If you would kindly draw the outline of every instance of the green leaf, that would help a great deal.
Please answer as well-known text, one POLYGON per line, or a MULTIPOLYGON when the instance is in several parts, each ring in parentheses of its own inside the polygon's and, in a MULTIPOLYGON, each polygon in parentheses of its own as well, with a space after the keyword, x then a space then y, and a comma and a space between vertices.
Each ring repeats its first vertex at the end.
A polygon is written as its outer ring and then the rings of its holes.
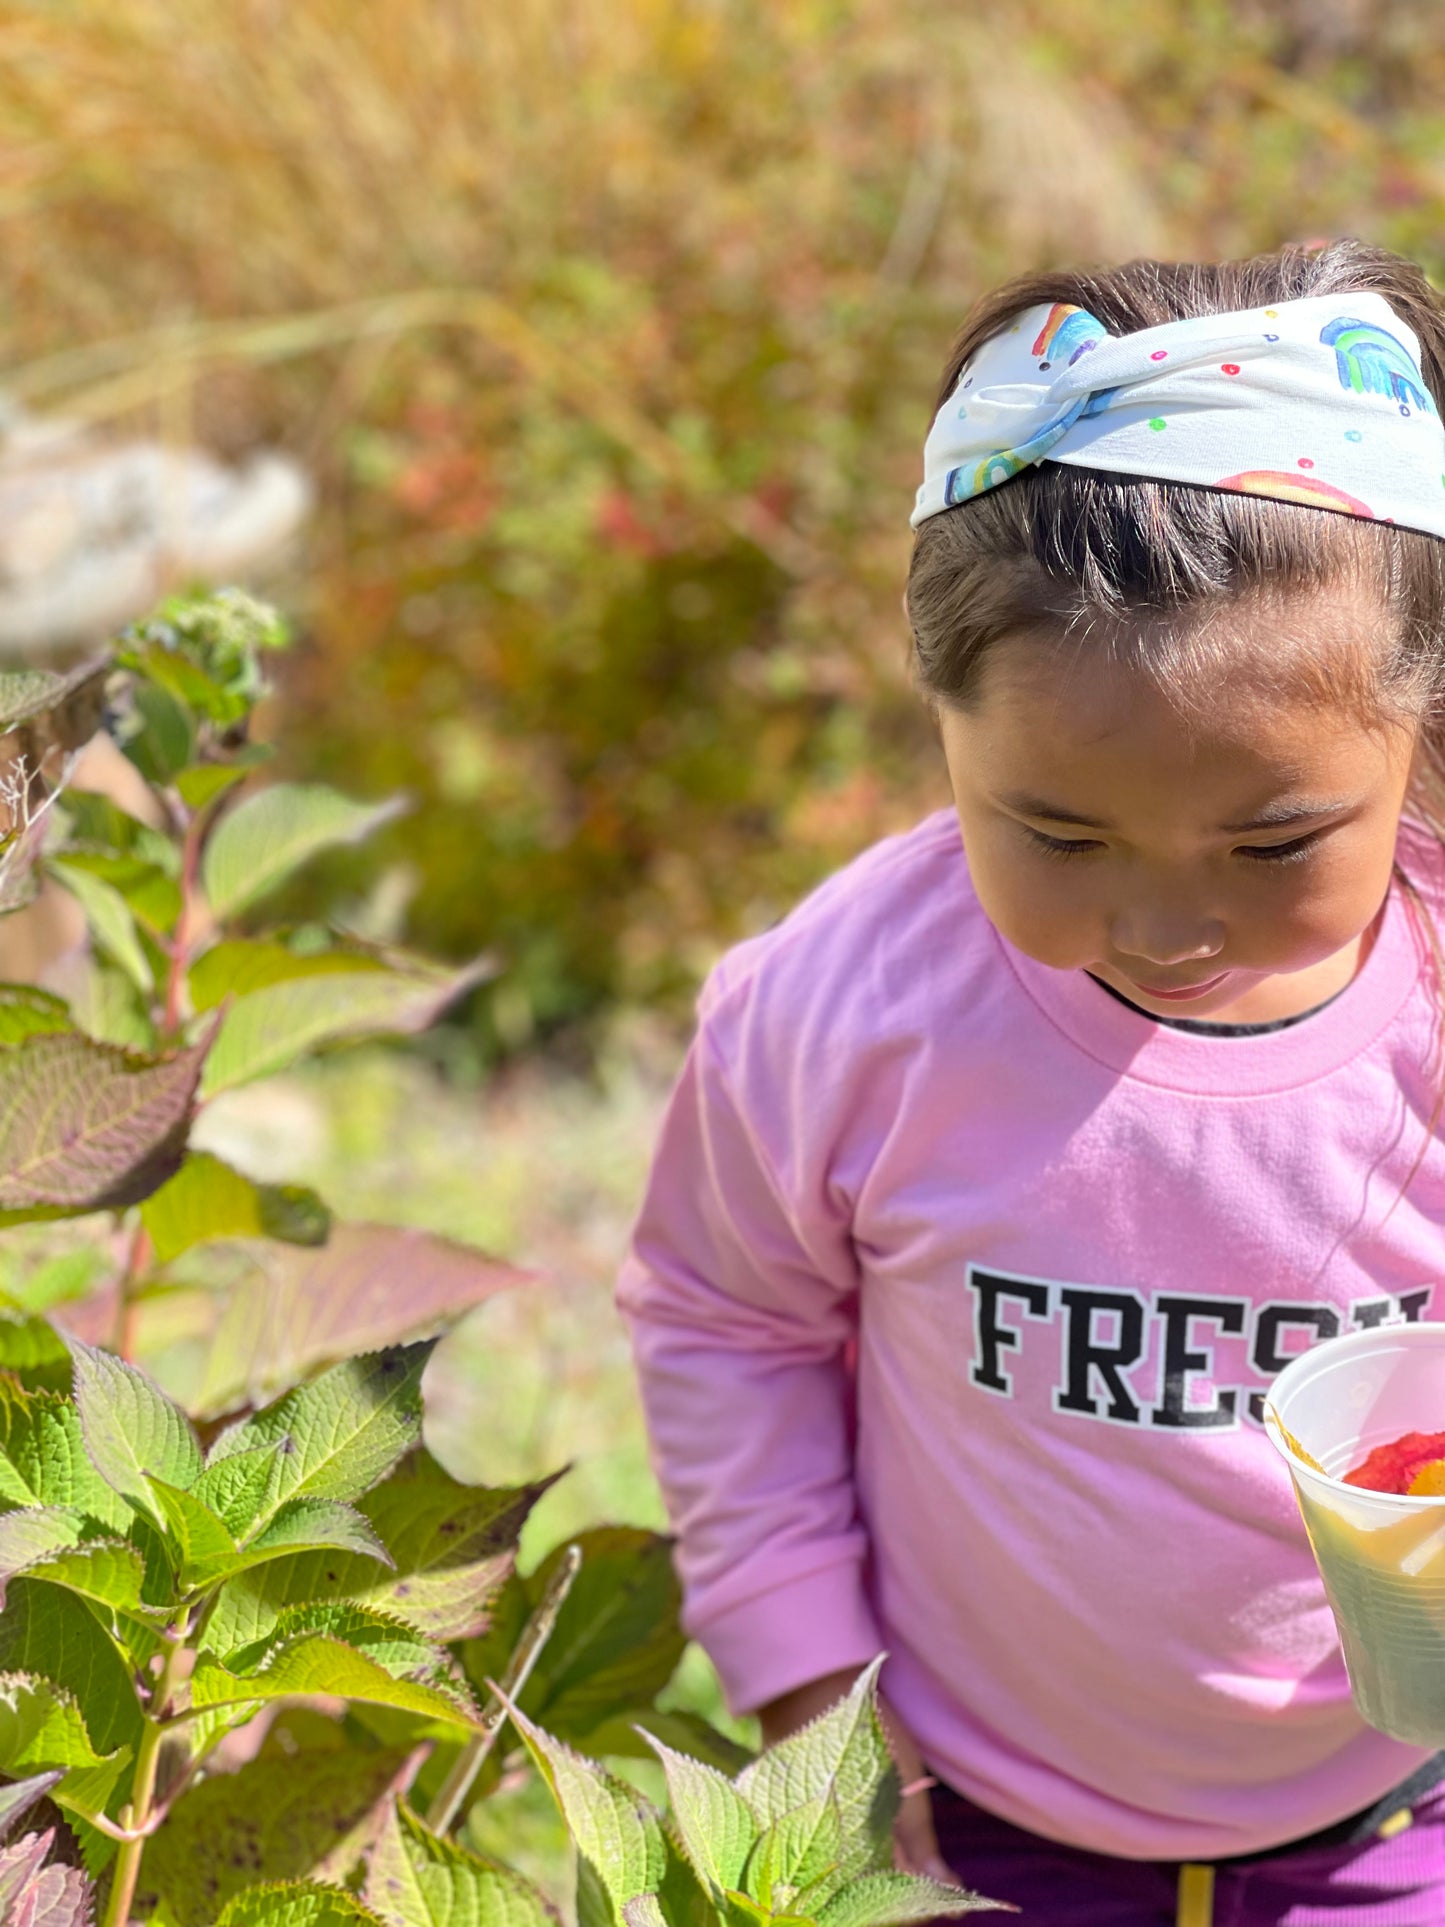
POLYGON ((287 1499, 276 1517, 242 1547, 252 1559, 274 1559, 323 1546, 354 1554, 373 1566, 391 1567, 395 1562, 370 1525, 370 1520, 353 1505, 343 1505, 340 1499, 287 1499))
POLYGON ((892 1830, 898 1807, 899 1779, 876 1707, 877 1678, 882 1662, 881 1657, 863 1671, 848 1696, 807 1726, 764 1753, 737 1778, 736 1787, 762 1822, 772 1823, 816 1797, 832 1795, 837 1799, 843 1837, 850 1841, 860 1834, 891 1858, 892 1830))
POLYGON ((739 1887, 750 1854, 761 1832, 757 1817, 725 1775, 654 1740, 653 1748, 664 1767, 673 1819, 688 1858, 699 1878, 719 1900, 723 1892, 739 1887))
MULTIPOLYGON (((182 905, 179 883, 164 863, 142 855, 67 846, 57 856, 68 869, 85 873, 112 887, 121 896, 134 919, 158 936, 168 936, 174 929, 182 905)), ((173 852, 173 846, 163 843, 159 846, 168 861, 173 852)), ((154 840, 159 833, 146 832, 154 840)))
POLYGON ((657 1895, 649 1894, 640 1896, 625 1905, 621 1913, 626 1927, 671 1927, 663 1915, 657 1895))
POLYGON ((62 1550, 24 1566, 23 1571, 28 1578, 64 1588, 103 1607, 109 1616, 143 1614, 144 1561, 134 1547, 119 1540, 90 1540, 68 1550, 62 1550))
POLYGON ((337 1549, 363 1557, 372 1567, 391 1564, 386 1548, 379 1543, 364 1517, 351 1507, 335 1501, 308 1499, 288 1501, 277 1515, 250 1543, 238 1547, 221 1521, 206 1508, 194 1506, 194 1494, 165 1493, 180 1538, 183 1529, 177 1514, 192 1506, 196 1515, 190 1520, 186 1558, 181 1573, 182 1590, 206 1589, 276 1561, 291 1560, 299 1551, 314 1552, 320 1562, 335 1563, 337 1549))
POLYGON ((47 866, 51 875, 75 898, 96 941, 143 993, 155 988, 150 965, 139 939, 130 905, 114 885, 84 868, 52 859, 47 866))
POLYGON ((831 1792, 819 1795, 784 1814, 761 1832, 749 1857, 743 1886, 746 1893, 772 1912, 791 1906, 802 1889, 824 1881, 838 1870, 844 1857, 843 1830, 836 1798, 831 1792))
POLYGON ((279 1072, 310 1051, 344 1041, 413 1034, 429 1028, 452 1003, 494 971, 490 959, 456 971, 420 966, 381 972, 346 970, 276 982, 240 998, 227 1013, 204 1074, 203 1092, 206 1097, 279 1072))
POLYGON ((179 875, 180 857, 171 839, 122 807, 112 796, 73 786, 67 788, 56 806, 64 827, 57 840, 68 856, 75 849, 126 856, 139 855, 179 875))
POLYGON ((268 1756, 247 1763, 236 1772, 214 1774, 186 1793, 146 1851, 132 1913, 144 1921, 159 1913, 173 1927, 208 1927, 228 1900, 259 1883, 301 1879, 322 1882, 343 1879, 368 1842, 377 1809, 408 1764, 404 1751, 344 1749, 306 1752, 279 1760, 268 1756))
POLYGON ((226 727, 239 720, 245 714, 246 704, 217 684, 202 666, 188 655, 156 641, 132 646, 125 653, 124 661, 172 697, 183 710, 226 727))
POLYGON ((0 1505, 71 1507, 109 1529, 125 1534, 132 1520, 131 1508, 97 1472, 84 1446, 79 1414, 71 1400, 55 1392, 15 1390, 0 1383, 0 1505))
POLYGON ((75 1027, 97 1042, 133 1053, 154 1054, 158 1047, 158 1035, 149 1013, 149 1002, 124 973, 93 954, 71 956, 56 967, 55 974, 69 1001, 75 1027))
MULTIPOLYGON (((576 1537, 583 1553, 581 1569, 519 1703, 531 1717, 557 1737, 580 1744, 609 1717, 648 1704, 669 1681, 687 1641, 680 1625, 681 1593, 672 1565, 670 1539, 633 1527, 598 1527, 576 1537)), ((530 1602, 539 1599, 566 1548, 558 1547, 527 1581, 530 1602)))
POLYGON ((471 1730, 479 1723, 476 1708, 456 1691, 443 1692, 435 1686, 392 1677, 379 1662, 326 1634, 308 1634, 271 1650, 260 1669, 243 1675, 234 1674, 208 1650, 199 1657, 191 1682, 192 1704, 196 1708, 305 1695, 329 1695, 395 1708, 471 1730))
MULTIPOLYGON (((268 1635, 287 1606, 318 1596, 343 1597, 375 1611, 394 1613, 433 1639, 453 1639, 477 1629, 512 1569, 517 1537, 533 1504, 552 1480, 513 1490, 459 1486, 423 1451, 360 1501, 361 1511, 391 1552, 395 1570, 381 1570, 374 1557, 333 1552, 300 1554, 231 1580, 223 1590, 211 1620, 211 1636, 219 1651, 268 1635)), ((485 1677, 468 1664, 469 1675, 480 1685, 485 1677)))
POLYGON ((863 1875, 833 1897, 816 1915, 817 1927, 890 1927, 894 1923, 957 1917, 974 1911, 995 1909, 1003 1905, 966 1890, 946 1885, 924 1877, 889 1871, 863 1875))
POLYGON ((395 1563, 362 1511, 337 1500, 303 1497, 286 1501, 266 1526, 246 1541, 243 1551, 253 1563, 320 1548, 341 1550, 361 1557, 372 1569, 378 1564, 390 1568, 395 1563))
POLYGON ((178 772, 173 781, 176 790, 188 808, 197 812, 204 809, 236 784, 246 779, 252 772, 252 764, 198 763, 178 772))
POLYGON ((169 692, 154 682, 136 681, 129 692, 130 713, 118 731, 118 741, 123 752, 147 782, 162 787, 191 761, 195 748, 195 730, 184 706, 169 692))
POLYGON ((142 1201, 178 1168, 208 1041, 159 1062, 136 1058, 77 1034, 35 1037, 0 1050, 0 1210, 15 1212, 54 1206, 70 1213, 119 1208, 142 1201))
POLYGON ((215 1927, 357 1927, 357 1923, 380 1927, 377 1915, 341 1888, 316 1886, 305 1882, 252 1887, 235 1895, 215 1922, 215 1927))
POLYGON ((491 1488, 465 1485, 455 1480, 424 1450, 416 1453, 361 1501, 361 1508, 389 1549, 395 1564, 395 1578, 374 1574, 366 1602, 379 1607, 392 1606, 418 1628, 441 1640, 467 1637, 481 1628, 491 1598, 513 1567, 518 1537, 536 1501, 556 1480, 549 1477, 519 1488, 491 1488))
POLYGON ((253 1530, 267 1523, 286 1500, 304 1497, 355 1500, 377 1483, 420 1438, 421 1411, 420 1379, 434 1344, 427 1342, 349 1359, 222 1433, 211 1449, 210 1464, 263 1446, 284 1446, 274 1487, 263 1510, 250 1524, 253 1530))
POLYGON ((540 1773, 557 1802, 575 1846, 579 1870, 579 1927, 618 1927, 625 1904, 639 1896, 660 1891, 669 1869, 669 1847, 660 1816, 637 1791, 540 1729, 514 1707, 508 1709, 540 1773))
POLYGON ((69 1392, 72 1381, 70 1354, 58 1332, 44 1318, 27 1313, 7 1301, 0 1300, 0 1370, 10 1374, 26 1389, 69 1392))
POLYGON ((118 1541, 93 1539, 93 1523, 79 1512, 65 1507, 22 1508, 0 1515, 0 1581, 25 1571, 30 1577, 64 1586, 107 1607, 140 1610, 144 1566, 136 1548, 118 1541))
POLYGON ((16 1673, 0 1674, 0 1771, 11 1776, 35 1768, 94 1768, 106 1763, 92 1745, 83 1716, 73 1694, 48 1679, 16 1673))
MULTIPOLYGON (((81 1597, 23 1575, 9 1581, 4 1612, 0 1616, 0 1672, 33 1674, 69 1690, 84 1682, 86 1727, 95 1748, 105 1755, 124 1745, 134 1745, 140 1734, 141 1711, 127 1660, 81 1597)), ((36 1758, 21 1761, 22 1765, 48 1766, 66 1763, 57 1758, 36 1758)))
POLYGON ((243 1535, 263 1509, 280 1474, 283 1443, 265 1445, 216 1460, 205 1467, 192 1489, 194 1496, 214 1512, 233 1535, 243 1535))
POLYGON ((372 1854, 365 1889, 366 1901, 390 1927, 556 1927, 558 1917, 538 1891, 520 1875, 431 1832, 407 1807, 393 1802, 372 1854))
POLYGON ((189 1152, 177 1174, 141 1206, 141 1215, 159 1262, 165 1264, 199 1244, 220 1238, 270 1237, 309 1247, 325 1243, 332 1215, 315 1192, 304 1187, 257 1184, 209 1153, 189 1152))
POLYGON ((790 1910, 777 1912, 763 1907, 740 1891, 727 1894, 722 1919, 728 1927, 816 1927, 816 1923, 805 1915, 796 1914, 790 1910))
POLYGON ((204 1501, 188 1490, 150 1474, 146 1487, 157 1504, 163 1524, 179 1555, 175 1560, 181 1592, 188 1592, 206 1584, 213 1568, 223 1571, 238 1556, 236 1543, 222 1520, 204 1501))
POLYGON ((327 787, 277 783, 246 798, 218 826, 207 846, 203 862, 203 884, 212 912, 219 918, 232 917, 270 892, 315 855, 328 848, 360 842, 404 811, 405 801, 396 797, 378 804, 358 803, 327 787))
POLYGON ((276 1560, 287 1559, 300 1551, 339 1548, 365 1557, 369 1562, 390 1565, 391 1559, 363 1516, 349 1506, 331 1500, 301 1499, 288 1501, 269 1524, 246 1545, 238 1547, 224 1523, 192 1493, 179 1492, 153 1481, 168 1514, 184 1560, 180 1576, 183 1590, 203 1589, 276 1560))
POLYGON ((23 984, 0 984, 0 1045, 16 1044, 33 1035, 64 1033, 73 1028, 70 1010, 64 1000, 47 992, 23 984))
POLYGON ((325 1633, 368 1657, 394 1678, 416 1680, 454 1694, 459 1690, 446 1649, 418 1634, 415 1628, 396 1616, 379 1613, 340 1599, 318 1599, 288 1608, 280 1615, 273 1635, 224 1656, 229 1671, 247 1676, 262 1666, 275 1646, 311 1632, 325 1633))
POLYGON ((38 1260, 31 1269, 12 1281, 11 1289, 16 1300, 29 1312, 47 1314, 53 1307, 89 1297, 113 1274, 113 1263, 102 1248, 93 1244, 83 1243, 38 1260))
POLYGON ((188 979, 192 1006, 198 1014, 219 1006, 227 997, 238 999, 275 984, 310 977, 332 977, 349 973, 386 977, 393 967, 384 959, 369 952, 337 948, 298 952, 275 940, 231 939, 218 942, 192 965, 188 979))
POLYGON ((461 1244, 408 1228, 336 1223, 324 1248, 312 1251, 273 1245, 253 1248, 253 1261, 228 1295, 210 1347, 204 1379, 189 1406, 202 1418, 273 1397, 321 1365, 438 1333, 479 1302, 536 1276, 461 1244))
POLYGON ((72 1339, 70 1343, 75 1373, 75 1394, 87 1451, 98 1472, 119 1493, 164 1528, 170 1522, 148 1475, 185 1490, 195 1483, 202 1469, 202 1455, 196 1434, 185 1414, 142 1372, 121 1359, 72 1339))

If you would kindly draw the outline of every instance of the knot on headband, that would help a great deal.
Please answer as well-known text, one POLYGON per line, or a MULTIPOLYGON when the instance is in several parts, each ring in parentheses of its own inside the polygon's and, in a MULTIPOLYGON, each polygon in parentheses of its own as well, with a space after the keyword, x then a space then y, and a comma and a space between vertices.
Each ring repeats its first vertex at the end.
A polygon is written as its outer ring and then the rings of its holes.
POLYGON ((1445 430, 1421 371, 1418 339, 1380 295, 1360 293, 1302 298, 1268 307, 1175 322, 1117 337, 1085 310, 1063 304, 1036 306, 979 348, 936 417, 925 447, 925 471, 911 526, 1006 482, 1034 463, 1050 461, 1261 496, 1408 527, 1445 538, 1445 430))

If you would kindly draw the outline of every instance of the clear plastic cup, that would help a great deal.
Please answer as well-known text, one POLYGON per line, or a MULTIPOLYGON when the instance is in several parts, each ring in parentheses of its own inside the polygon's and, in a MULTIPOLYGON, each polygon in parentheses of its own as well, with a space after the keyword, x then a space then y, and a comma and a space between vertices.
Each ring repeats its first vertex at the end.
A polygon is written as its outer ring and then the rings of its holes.
POLYGON ((1343 1476, 1375 1448, 1411 1431, 1445 1432, 1445 1323, 1386 1325, 1324 1341, 1298 1357, 1275 1379, 1266 1408, 1266 1428, 1290 1468, 1301 1512, 1338 1628, 1355 1703, 1369 1724, 1399 1740, 1435 1747, 1445 1746, 1445 1499, 1372 1493, 1343 1483, 1343 1476), (1314 1471, 1290 1450, 1285 1431, 1325 1469, 1314 1471))

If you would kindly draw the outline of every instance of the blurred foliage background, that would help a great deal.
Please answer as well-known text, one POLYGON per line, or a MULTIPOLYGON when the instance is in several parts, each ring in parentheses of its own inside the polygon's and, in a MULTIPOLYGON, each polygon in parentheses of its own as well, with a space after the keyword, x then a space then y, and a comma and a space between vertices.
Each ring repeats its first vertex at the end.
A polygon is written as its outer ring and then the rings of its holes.
MULTIPOLYGON (((492 946, 507 966, 466 1016, 474 1064, 544 1041, 587 1062, 601 1012, 645 1004, 684 1024, 696 981, 723 943, 773 922, 810 884, 875 838, 947 800, 930 730, 910 690, 900 601, 919 452, 946 346, 973 297, 1004 276, 1045 262, 1251 252, 1291 238, 1356 231, 1442 268, 1445 25, 1433 0, 1121 0, 1094 10, 990 0, 378 0, 5 0, 0 6, 0 386, 24 405, 236 453, 267 443, 302 455, 319 479, 321 505, 294 601, 304 632, 280 704, 288 769, 373 794, 404 786, 418 807, 393 833, 387 891, 355 912, 455 957, 492 946)), ((357 878, 340 862, 328 882, 343 901, 357 878)))

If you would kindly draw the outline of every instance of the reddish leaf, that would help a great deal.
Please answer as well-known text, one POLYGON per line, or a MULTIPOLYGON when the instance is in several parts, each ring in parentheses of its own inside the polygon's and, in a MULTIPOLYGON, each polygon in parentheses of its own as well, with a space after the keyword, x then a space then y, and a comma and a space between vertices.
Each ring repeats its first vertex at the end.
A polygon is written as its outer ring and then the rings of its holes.
POLYGON ((203 1417, 272 1398, 324 1364, 435 1333, 496 1292, 536 1280, 538 1275, 503 1263, 478 1250, 416 1230, 365 1224, 338 1224, 325 1247, 314 1249, 265 1243, 248 1246, 249 1274, 234 1281, 220 1310, 206 1369, 191 1409, 203 1417))
POLYGON ((123 1208, 146 1198, 179 1169, 201 1069, 213 1032, 187 1050, 162 1061, 139 1058, 77 1034, 38 1035, 0 1051, 0 1210, 23 1213, 56 1210, 75 1212, 123 1208))
POLYGON ((75 1867, 43 1864, 54 1842, 54 1829, 26 1836, 0 1850, 0 1917, 17 1927, 88 1927, 93 1918, 93 1890, 87 1877, 75 1867))

